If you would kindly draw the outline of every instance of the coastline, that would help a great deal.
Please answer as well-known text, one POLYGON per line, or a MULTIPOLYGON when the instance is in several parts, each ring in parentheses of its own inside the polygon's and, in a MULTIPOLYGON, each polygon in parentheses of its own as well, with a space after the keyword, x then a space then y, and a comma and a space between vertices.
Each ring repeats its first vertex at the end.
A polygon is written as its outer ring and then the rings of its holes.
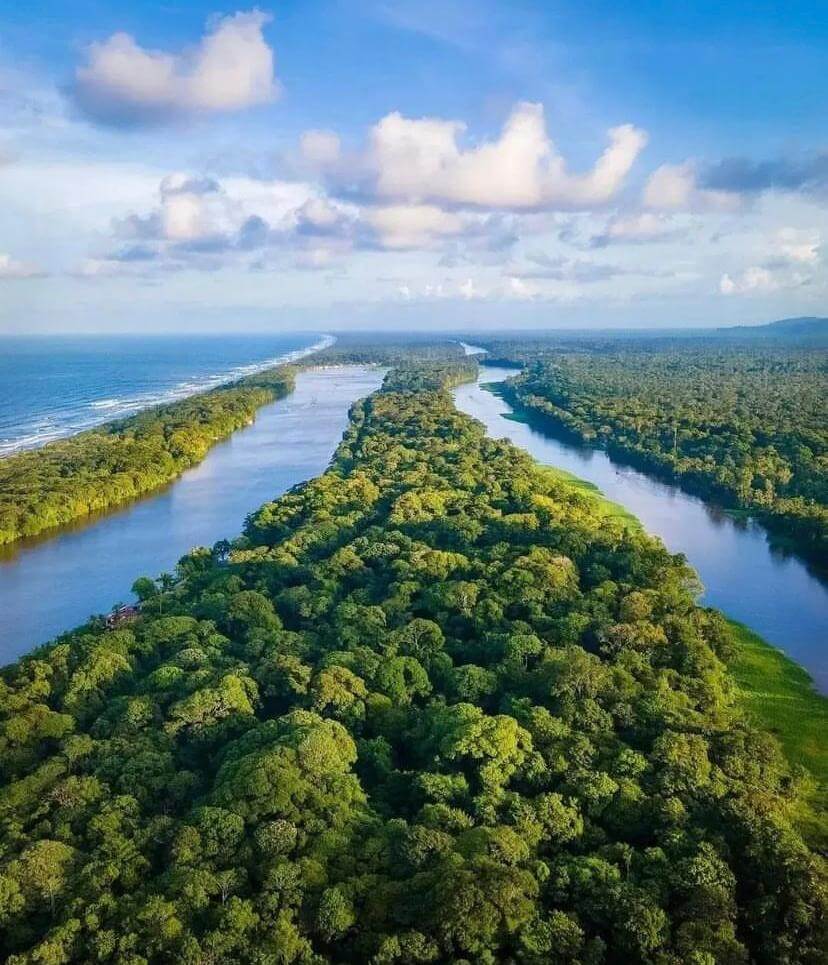
POLYGON ((336 336, 324 333, 313 343, 303 348, 295 349, 256 362, 235 364, 223 371, 189 377, 175 385, 152 392, 142 391, 124 396, 87 401, 86 406, 96 416, 43 433, 5 437, 0 441, 0 463, 23 453, 39 450, 53 443, 63 441, 92 430, 99 429, 158 407, 171 405, 235 383, 279 366, 300 364, 305 358, 330 348, 337 342, 336 336))

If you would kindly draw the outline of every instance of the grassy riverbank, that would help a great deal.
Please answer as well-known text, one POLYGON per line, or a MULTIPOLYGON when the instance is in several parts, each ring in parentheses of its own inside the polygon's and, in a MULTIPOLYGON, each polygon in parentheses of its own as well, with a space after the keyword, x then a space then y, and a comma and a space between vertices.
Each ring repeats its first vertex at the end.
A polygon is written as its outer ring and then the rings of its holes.
MULTIPOLYGON (((828 699, 817 692, 809 674, 793 660, 741 623, 727 618, 734 653, 729 668, 737 686, 737 699, 754 724, 777 738, 789 761, 804 768, 808 774, 807 782, 811 784, 793 815, 794 820, 810 843, 821 850, 828 849, 828 699)), ((641 528, 641 522, 622 506, 606 498, 595 485, 557 467, 545 466, 544 471, 574 489, 591 503, 594 511, 609 519, 620 520, 630 528, 641 528)))
POLYGON ((168 483, 204 458, 210 448, 253 420, 259 407, 287 395, 293 389, 295 369, 279 366, 177 402, 153 408, 53 443, 0 460, 0 544, 7 544, 129 502, 168 483))
POLYGON ((828 847, 828 699, 817 692, 808 673, 787 656, 740 623, 729 619, 736 655, 729 668, 738 686, 739 699, 748 714, 757 725, 773 734, 781 744, 789 761, 805 768, 813 778, 813 787, 807 797, 810 807, 800 810, 795 817, 811 843, 825 851, 828 847))

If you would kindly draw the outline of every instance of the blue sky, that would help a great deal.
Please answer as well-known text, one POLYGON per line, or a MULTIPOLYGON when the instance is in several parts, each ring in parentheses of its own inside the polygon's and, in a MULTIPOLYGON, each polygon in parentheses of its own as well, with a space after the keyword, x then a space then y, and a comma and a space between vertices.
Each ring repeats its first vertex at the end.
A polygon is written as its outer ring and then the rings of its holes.
POLYGON ((0 2, 0 331, 97 331, 369 327, 679 326, 754 322, 826 311, 828 209, 827 12, 818 2, 543 2, 477 0, 309 0, 253 7, 196 3, 39 2, 31 9, 0 2))

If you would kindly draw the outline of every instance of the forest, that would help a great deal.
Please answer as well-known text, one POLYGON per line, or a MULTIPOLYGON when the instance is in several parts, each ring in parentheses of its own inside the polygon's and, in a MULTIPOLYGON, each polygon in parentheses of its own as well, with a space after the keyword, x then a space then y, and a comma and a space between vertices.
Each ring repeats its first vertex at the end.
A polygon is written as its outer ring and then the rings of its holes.
POLYGON ((777 540, 798 551, 823 568, 828 567, 828 354, 823 350, 754 343, 737 347, 713 342, 662 339, 643 344, 630 340, 549 346, 494 344, 491 351, 527 365, 523 372, 504 386, 504 395, 528 414, 586 444, 604 446, 611 454, 729 508, 748 512, 766 525, 777 540))
POLYGON ((697 579, 686 563, 636 527, 601 513, 595 501, 456 410, 445 387, 466 376, 465 364, 410 365, 391 372, 383 389, 353 407, 350 425, 328 471, 252 513, 240 538, 188 553, 170 578, 136 580, 140 614, 110 629, 97 618, 0 673, 0 950, 10 964, 75 962, 296 963, 501 963, 605 965, 782 965, 825 961, 826 864, 804 842, 795 822, 805 775, 787 764, 773 738, 753 728, 740 709, 731 672, 734 642, 721 615, 696 605, 697 579))
POLYGON ((11 543, 102 510, 120 506, 173 480, 188 468, 200 462, 213 445, 253 421, 257 408, 288 394, 293 388, 294 370, 283 365, 249 376, 236 382, 166 405, 152 408, 62 440, 0 460, 0 544, 11 543))

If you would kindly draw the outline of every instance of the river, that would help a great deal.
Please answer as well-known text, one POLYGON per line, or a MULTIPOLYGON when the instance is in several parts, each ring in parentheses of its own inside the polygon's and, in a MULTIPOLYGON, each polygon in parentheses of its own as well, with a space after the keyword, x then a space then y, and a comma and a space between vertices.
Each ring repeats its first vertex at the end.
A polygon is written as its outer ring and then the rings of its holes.
POLYGON ((506 417, 513 411, 508 403, 480 387, 482 383, 502 381, 514 375, 516 370, 490 366, 482 367, 478 383, 468 383, 453 390, 457 408, 482 422, 492 437, 507 438, 530 453, 539 462, 560 467, 594 484, 609 498, 636 514, 648 531, 659 536, 671 551, 684 553, 699 574, 705 586, 703 601, 745 624, 808 669, 822 693, 828 693, 828 589, 795 558, 773 550, 761 525, 739 521, 682 490, 615 462, 602 450, 578 447, 506 417))
POLYGON ((351 366, 308 370, 298 374, 294 393, 259 410, 255 422, 211 449, 203 461, 163 489, 123 508, 34 540, 3 548, 0 558, 0 663, 6 663, 86 619, 92 613, 108 611, 116 601, 129 599, 134 578, 172 569, 179 558, 194 546, 205 545, 239 534, 246 515, 299 482, 320 474, 326 467, 347 425, 350 404, 380 387, 383 373, 378 369, 351 366))

